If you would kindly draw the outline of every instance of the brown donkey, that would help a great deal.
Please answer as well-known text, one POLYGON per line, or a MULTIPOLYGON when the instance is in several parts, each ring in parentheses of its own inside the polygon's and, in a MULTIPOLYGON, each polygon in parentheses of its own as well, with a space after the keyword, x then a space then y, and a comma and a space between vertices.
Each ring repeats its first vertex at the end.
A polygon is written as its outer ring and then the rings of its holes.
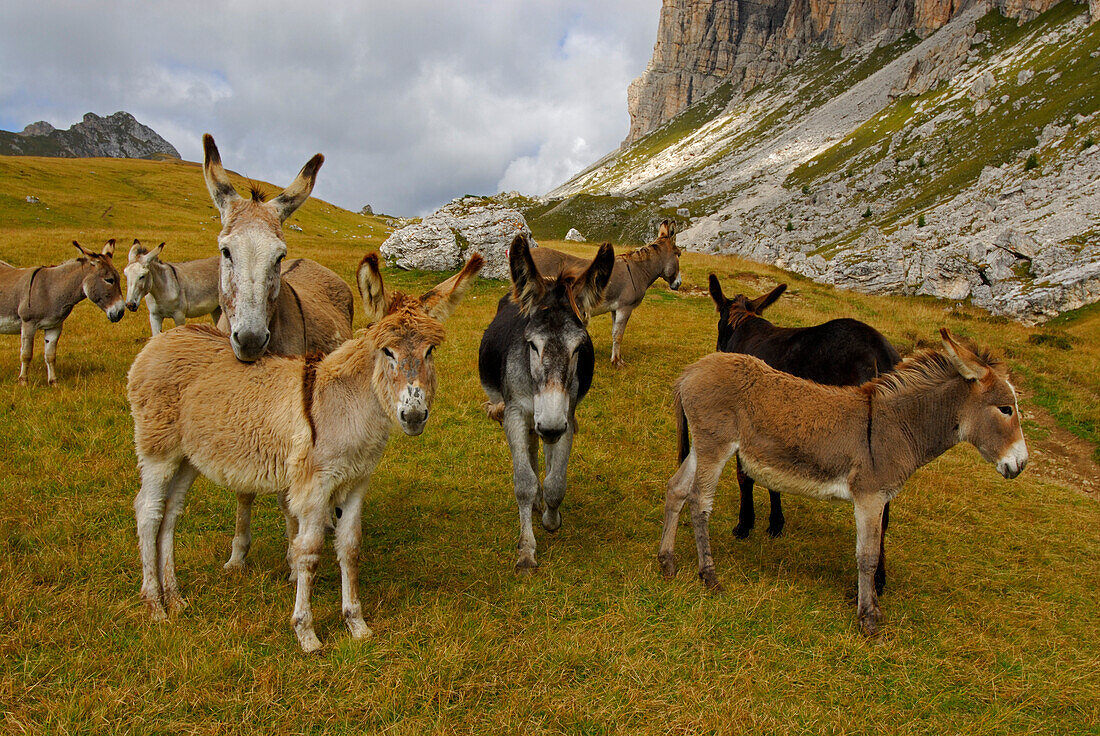
MULTIPOLYGON (((625 364, 621 356, 621 343, 626 325, 633 310, 640 305, 648 288, 662 276, 673 290, 678 290, 681 283, 679 267, 680 248, 675 245, 675 223, 666 220, 661 223, 656 240, 652 243, 616 257, 611 276, 602 301, 587 312, 590 317, 610 312, 612 317, 612 340, 611 363, 619 368, 625 364)), ((534 262, 540 273, 546 276, 557 276, 569 269, 579 272, 583 271, 591 261, 547 248, 536 248, 531 251, 534 262)))
POLYGON ((49 386, 57 383, 55 356, 64 321, 78 302, 87 298, 103 310, 112 322, 118 322, 125 313, 119 274, 113 263, 115 240, 111 238, 100 253, 87 250, 74 239, 73 244, 81 253, 80 257, 55 266, 18 268, 0 261, 0 334, 21 334, 19 383, 25 385, 33 352, 33 339, 38 330, 44 331, 44 350, 49 386))
POLYGON ((384 289, 376 255, 369 254, 358 269, 365 309, 373 324, 324 357, 266 356, 252 363, 238 362, 224 334, 203 325, 188 325, 154 336, 137 356, 129 372, 128 392, 135 428, 135 442, 142 483, 134 503, 143 572, 141 594, 155 620, 183 607, 174 566, 174 530, 186 493, 198 474, 238 491, 284 495, 286 506, 295 521, 289 557, 297 571, 297 593, 291 621, 303 651, 317 651, 321 646, 313 628, 310 598, 326 525, 335 507, 339 506, 334 545, 340 565, 343 615, 355 639, 369 637, 357 592, 362 497, 395 423, 408 435, 419 435, 425 427, 436 386, 433 349, 445 339, 441 321, 451 314, 483 266, 480 254, 473 256, 462 271, 418 298, 384 289))
POLYGON ((854 503, 858 578, 858 617, 863 634, 874 635, 881 617, 873 577, 879 560, 882 511, 914 471, 962 441, 969 442, 1008 479, 1020 474, 1029 456, 1021 428, 1016 395, 1003 364, 956 342, 946 329, 941 329, 942 350, 920 352, 902 361, 894 371, 854 388, 819 385, 770 368, 758 358, 742 354, 712 353, 684 370, 674 387, 682 465, 668 483, 659 561, 665 577, 675 576, 674 542, 678 518, 685 501, 690 499, 700 576, 710 588, 719 588, 710 546, 708 527, 717 481, 726 463, 734 454, 752 477, 771 490, 854 503))

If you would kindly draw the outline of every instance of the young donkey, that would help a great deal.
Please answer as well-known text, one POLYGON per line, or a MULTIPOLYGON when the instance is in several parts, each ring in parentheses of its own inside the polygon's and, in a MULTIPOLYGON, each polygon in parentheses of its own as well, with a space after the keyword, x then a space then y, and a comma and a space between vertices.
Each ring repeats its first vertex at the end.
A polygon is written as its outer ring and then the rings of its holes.
MULTIPOLYGON (((647 290, 658 278, 664 278, 672 290, 678 290, 681 283, 679 264, 680 249, 675 245, 675 224, 666 219, 661 223, 656 240, 652 243, 617 257, 603 299, 588 312, 588 317, 610 312, 612 319, 612 340, 611 363, 619 368, 625 364, 621 356, 621 340, 632 311, 641 304, 647 290)), ((557 275, 567 269, 582 270, 587 263, 583 259, 547 248, 537 248, 532 251, 534 263, 543 275, 557 275)))
POLYGON ((418 298, 384 289, 376 255, 370 254, 359 267, 364 307, 373 324, 326 356, 267 356, 252 363, 238 362, 224 334, 206 326, 189 325, 154 336, 136 358, 129 373, 128 391, 135 427, 135 441, 142 482, 134 504, 143 570, 142 596, 156 620, 183 606, 174 567, 174 529, 188 489, 198 474, 241 492, 284 494, 296 527, 289 554, 298 576, 292 624, 303 651, 317 651, 321 645, 313 630, 310 597, 326 524, 335 505, 343 510, 336 523, 335 548, 340 565, 343 614, 354 638, 369 637, 357 593, 362 496, 395 423, 411 436, 424 430, 437 383, 432 352, 445 338, 441 321, 451 314, 483 266, 480 254, 471 258, 462 271, 418 298))
POLYGON ((913 472, 963 440, 969 442, 1007 478, 1015 478, 1027 464, 1028 453, 1022 432, 1016 395, 1003 364, 958 344, 946 329, 941 329, 942 350, 920 352, 900 362, 895 371, 857 387, 826 387, 770 368, 760 359, 743 354, 712 353, 684 370, 674 387, 682 464, 668 483, 659 561, 666 578, 675 575, 674 543, 679 512, 689 498, 698 554, 699 574, 708 587, 719 588, 710 546, 708 526, 717 481, 728 458, 735 455, 750 475, 773 490, 854 503, 858 581, 858 619, 864 635, 876 634, 881 616, 873 578, 878 563, 883 509, 913 472))
MULTIPOLYGON (((709 276, 709 291, 719 313, 717 351, 748 354, 759 358, 773 368, 825 385, 861 385, 883 373, 891 371, 901 358, 897 351, 883 335, 865 323, 849 318, 834 319, 821 324, 798 328, 777 327, 762 316, 763 311, 778 299, 786 289, 786 284, 780 284, 768 293, 752 300, 739 293, 731 299, 725 297, 717 277, 712 272, 709 276)), ((739 522, 734 535, 745 538, 754 526, 753 481, 737 463, 737 475, 740 492, 739 522)), ((781 534, 785 522, 779 493, 769 490, 770 510, 768 534, 776 538, 781 534)), ((889 518, 889 502, 884 506, 879 561, 875 577, 876 590, 881 594, 885 584, 884 538, 889 518)))
POLYGON ((614 253, 609 243, 601 246, 594 260, 583 269, 572 269, 544 279, 535 265, 527 239, 521 235, 512 242, 509 255, 513 292, 500 300, 497 313, 484 334, 479 348, 479 372, 481 383, 489 399, 489 415, 503 424, 512 458, 515 491, 520 517, 519 557, 515 567, 517 573, 537 568, 531 515, 536 507, 542 507, 542 526, 549 531, 556 531, 562 522, 558 509, 565 495, 567 464, 576 424, 575 409, 591 385, 594 366, 594 349, 581 317, 600 299, 613 269, 614 253), (546 458, 545 483, 538 482, 538 445, 541 437, 546 458))
POLYGON ((57 383, 55 357, 63 323, 77 303, 87 298, 101 308, 112 322, 118 322, 125 313, 118 272, 112 262, 116 240, 110 239, 100 253, 89 251, 74 240, 73 244, 81 253, 80 257, 55 266, 17 268, 0 260, 0 334, 21 334, 20 350, 21 366, 18 380, 21 385, 26 383, 33 352, 33 339, 38 330, 44 331, 44 350, 49 386, 57 383))
POLYGON ((154 335, 162 332, 162 322, 170 317, 177 326, 184 324, 186 319, 211 314, 214 322, 218 322, 221 312, 219 305, 219 275, 220 257, 215 257, 176 263, 162 262, 159 258, 165 246, 163 242, 150 252, 136 238, 128 255, 128 265, 123 269, 127 284, 126 295, 126 307, 131 311, 136 311, 143 297, 148 308, 151 331, 154 335))

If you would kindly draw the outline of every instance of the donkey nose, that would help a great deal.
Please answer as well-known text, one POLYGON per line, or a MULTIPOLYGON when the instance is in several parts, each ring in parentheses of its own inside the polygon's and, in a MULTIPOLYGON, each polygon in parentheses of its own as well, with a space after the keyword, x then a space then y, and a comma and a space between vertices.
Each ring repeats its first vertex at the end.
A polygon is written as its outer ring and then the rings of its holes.
POLYGON ((547 444, 553 444, 557 442, 564 433, 566 428, 564 425, 560 427, 543 424, 536 421, 535 431, 547 444))
POLYGON ((270 339, 270 331, 266 329, 260 331, 247 331, 237 330, 232 333, 232 345, 235 355, 239 360, 250 361, 258 359, 263 353, 270 339))
POLYGON ((138 307, 137 302, 133 301, 127 301, 125 307, 131 311, 137 311, 138 307))
POLYGON ((398 414, 398 417, 403 430, 410 436, 416 436, 423 432, 428 418, 429 411, 426 409, 401 409, 398 414))

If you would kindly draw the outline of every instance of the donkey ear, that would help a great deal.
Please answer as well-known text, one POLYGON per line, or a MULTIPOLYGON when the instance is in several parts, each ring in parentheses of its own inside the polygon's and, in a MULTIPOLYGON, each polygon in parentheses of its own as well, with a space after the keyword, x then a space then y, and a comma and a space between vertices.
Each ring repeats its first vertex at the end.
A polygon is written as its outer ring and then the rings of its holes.
POLYGON ((658 239, 670 237, 671 233, 670 230, 670 221, 666 219, 660 224, 657 236, 658 239))
POLYGON ((109 259, 113 260, 113 256, 115 251, 115 246, 116 242, 114 238, 108 240, 105 245, 101 252, 101 254, 105 256, 109 259))
POLYGON ((139 240, 135 238, 132 246, 128 254, 128 262, 133 262, 137 260, 148 252, 146 248, 141 244, 139 240))
POLYGON ((591 264, 578 280, 574 295, 575 300, 580 311, 586 315, 602 300, 614 266, 615 257, 613 247, 608 241, 600 245, 596 256, 591 264))
POLYGON ((142 258, 143 262, 149 263, 155 260, 159 257, 163 250, 165 246, 164 241, 155 248, 147 254, 142 258))
POLYGON ((293 182, 280 194, 271 200, 268 206, 273 209, 281 222, 286 220, 294 212, 308 199, 315 185, 317 174, 325 159, 322 154, 317 153, 305 164, 293 182))
POLYGON ((79 250, 82 256, 86 257, 90 257, 96 254, 86 249, 77 241, 73 239, 72 244, 79 250))
POLYGON ((241 197, 233 186, 222 164, 219 151, 211 134, 204 134, 203 138, 204 152, 204 179, 211 197, 224 222, 228 208, 241 197))
POLYGON ((528 313, 545 292, 545 285, 531 255, 530 248, 526 235, 521 233, 515 237, 509 249, 509 263, 511 276, 513 284, 513 300, 519 304, 521 312, 528 313))
POLYGON ((478 273, 484 265, 484 260, 481 254, 474 253, 459 273, 436 286, 420 298, 421 305, 430 316, 437 320, 442 321, 451 315, 464 296, 476 279, 478 273))
POLYGON ((766 308, 775 302, 787 288, 787 284, 780 284, 768 293, 750 301, 749 304, 750 309, 758 315, 766 308))
POLYGON ((940 332, 945 352, 960 375, 967 380, 980 380, 991 370, 982 363, 972 351, 957 342, 946 328, 941 328, 940 332))
POLYGON ((386 314, 393 296, 385 291, 379 265, 379 256, 375 253, 368 253, 361 261, 357 269, 356 278, 358 286, 363 302, 364 312, 370 325, 378 321, 386 314))
POLYGON ((709 273, 709 293, 716 306, 719 311, 729 302, 724 296, 720 283, 717 277, 714 273, 709 273))

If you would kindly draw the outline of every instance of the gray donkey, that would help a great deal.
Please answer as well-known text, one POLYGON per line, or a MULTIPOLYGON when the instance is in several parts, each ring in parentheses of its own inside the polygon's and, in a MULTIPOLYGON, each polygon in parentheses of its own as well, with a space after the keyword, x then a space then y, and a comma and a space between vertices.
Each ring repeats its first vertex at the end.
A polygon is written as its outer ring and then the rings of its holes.
POLYGON ((163 262, 159 258, 165 246, 163 242, 150 251, 135 239, 128 255, 128 264, 123 271, 127 281, 126 306, 130 311, 136 311, 143 297, 148 308, 151 331, 154 335, 161 333, 163 320, 170 317, 177 326, 184 324, 187 318, 211 314, 216 325, 221 313, 219 305, 219 276, 220 256, 175 263, 163 262))
POLYGON ((489 400, 486 406, 489 417, 502 423, 512 457, 515 493, 520 515, 519 556, 515 566, 517 574, 537 568, 532 512, 541 509, 543 527, 550 532, 558 530, 562 521, 558 509, 565 495, 567 463, 576 426, 575 409, 590 387, 594 369, 594 349, 582 318, 602 298, 614 265, 614 251, 608 243, 601 246, 594 260, 584 268, 570 268, 551 277, 542 277, 534 263, 527 238, 519 234, 510 246, 509 259, 514 291, 500 300, 497 313, 484 334, 479 349, 479 376, 489 400), (545 482, 540 484, 538 476, 538 441, 542 438, 546 460, 545 482))
POLYGON ((44 349, 49 385, 56 385, 55 357, 63 323, 77 303, 87 298, 101 308, 112 322, 118 322, 125 313, 118 272, 112 261, 116 240, 110 239, 100 253, 89 251, 74 240, 73 244, 81 253, 80 257, 55 266, 19 268, 0 261, 0 334, 21 334, 19 384, 25 384, 33 352, 33 339, 38 330, 44 331, 44 349))

